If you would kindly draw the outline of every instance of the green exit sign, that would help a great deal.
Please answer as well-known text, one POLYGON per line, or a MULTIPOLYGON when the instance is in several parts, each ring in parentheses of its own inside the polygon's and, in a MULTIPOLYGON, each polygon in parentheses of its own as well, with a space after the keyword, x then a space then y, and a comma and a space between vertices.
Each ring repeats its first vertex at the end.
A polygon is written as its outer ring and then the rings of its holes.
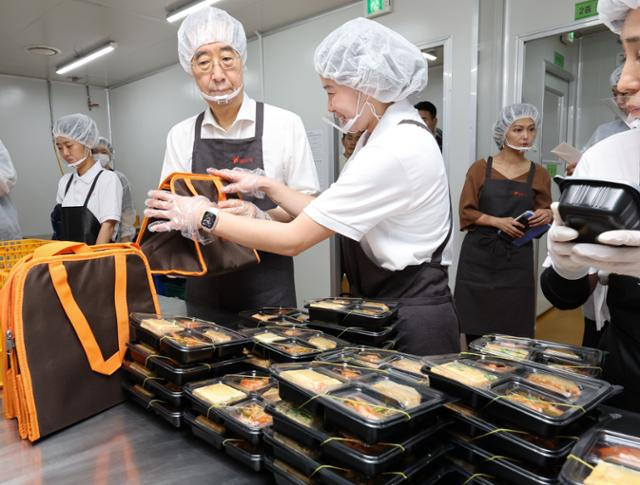
POLYGON ((575 20, 580 20, 596 16, 598 15, 597 8, 598 0, 588 0, 586 1, 582 1, 575 4, 575 20))
POLYGON ((565 57, 560 53, 556 51, 554 53, 554 64, 562 68, 566 67, 565 66, 565 57))
POLYGON ((392 10, 391 0, 365 0, 365 15, 369 18, 378 16, 383 14, 390 13, 392 10))

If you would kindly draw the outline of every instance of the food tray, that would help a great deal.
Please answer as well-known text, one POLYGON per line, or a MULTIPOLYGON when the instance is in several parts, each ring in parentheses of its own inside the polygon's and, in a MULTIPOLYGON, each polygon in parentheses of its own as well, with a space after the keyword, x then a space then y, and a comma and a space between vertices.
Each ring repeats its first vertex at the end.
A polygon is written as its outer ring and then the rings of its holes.
POLYGON ((455 446, 453 455, 460 456, 478 466, 479 470, 484 473, 495 476, 511 484, 528 485, 551 485, 560 483, 557 473, 553 470, 543 470, 526 467, 517 461, 508 457, 490 453, 469 441, 468 437, 456 433, 448 432, 448 436, 451 442, 455 446))
POLYGON ((260 397, 253 397, 218 409, 218 414, 222 420, 226 428, 233 434, 241 438, 254 445, 259 445, 262 440, 263 430, 272 424, 272 417, 265 412, 266 403, 260 397))
POLYGON ((475 340, 469 344, 471 349, 478 352, 495 355, 505 359, 543 364, 564 371, 588 377, 598 377, 601 373, 605 354, 602 350, 540 340, 494 334, 490 334, 475 340))
POLYGON ((292 326, 287 328, 277 327, 263 327, 249 333, 254 343, 251 350, 275 362, 296 362, 313 360, 321 354, 328 351, 335 351, 341 348, 348 346, 347 342, 336 337, 317 330, 312 330, 305 327, 292 326))
POLYGON ((274 376, 279 382, 280 394, 281 398, 303 408, 316 415, 320 410, 320 403, 318 395, 340 387, 354 380, 372 373, 364 369, 359 369, 352 366, 336 363, 312 362, 310 363, 284 364, 275 364, 271 369, 274 376))
POLYGON ((402 460, 414 452, 421 454, 428 450, 437 448, 442 441, 435 434, 451 422, 439 419, 432 425, 399 443, 378 443, 370 445, 347 435, 327 437, 321 444, 323 454, 342 466, 352 469, 368 477, 372 477, 393 469, 401 464, 402 460))
POLYGON ((345 431, 370 444, 381 442, 396 442, 403 437, 422 429, 429 423, 435 422, 441 407, 449 399, 440 392, 411 380, 395 376, 371 375, 338 388, 318 397, 324 409, 325 422, 345 431))
POLYGON ((224 449, 226 453, 247 467, 257 472, 261 471, 263 465, 264 455, 264 450, 260 447, 241 439, 228 438, 223 441, 224 449))
POLYGON ((305 477, 309 477, 317 470, 320 465, 320 454, 319 450, 304 445, 272 429, 267 429, 264 433, 264 439, 266 444, 273 447, 273 454, 275 458, 289 465, 299 472, 305 477))
POLYGON ((177 408, 181 408, 183 404, 183 393, 180 387, 160 377, 141 364, 125 360, 123 362, 123 369, 129 378, 136 384, 140 384, 143 389, 147 389, 154 394, 160 399, 177 408))
POLYGON ((273 418, 272 429, 276 432, 280 433, 294 440, 307 447, 317 449, 322 442, 326 439, 327 435, 322 426, 322 420, 304 409, 299 408, 285 401, 278 402, 267 405, 266 410, 273 418))
POLYGON ((475 408, 482 407, 487 414, 543 437, 551 437, 564 431, 573 424, 587 418, 587 413, 607 399, 619 392, 621 388, 604 381, 555 372, 547 367, 510 361, 487 355, 461 354, 423 359, 426 364, 424 370, 428 373, 432 387, 459 397, 475 408))
POLYGON ((188 382, 209 377, 214 377, 241 370, 246 359, 244 356, 214 363, 204 362, 184 365, 177 362, 173 359, 169 357, 161 355, 154 349, 143 343, 128 343, 129 356, 132 360, 141 364, 158 375, 179 386, 188 382))
POLYGON ((329 322, 351 327, 362 327, 370 329, 378 329, 388 325, 397 318, 398 304, 394 302, 381 302, 359 298, 348 298, 341 297, 337 298, 327 298, 310 300, 304 304, 308 310, 310 320, 329 322))
POLYGON ((224 426, 208 419, 204 416, 185 411, 184 414, 184 420, 189 425, 193 435, 203 440, 219 450, 223 449, 223 442, 226 438, 226 430, 224 426))
POLYGON ((604 232, 612 230, 640 230, 640 191, 638 185, 619 181, 613 181, 577 178, 571 177, 565 178, 557 176, 553 178, 559 186, 561 191, 558 209, 564 224, 576 230, 579 235, 576 241, 586 243, 597 243, 597 236, 604 232))
POLYGON ((353 327, 332 323, 310 320, 306 323, 308 328, 316 329, 335 336, 356 345, 363 345, 375 347, 381 347, 391 344, 397 333, 397 323, 393 323, 389 325, 376 330, 353 326, 353 327))
POLYGON ((252 310, 246 310, 239 313, 241 317, 255 326, 274 325, 305 324, 309 318, 307 313, 292 307, 263 307, 263 308, 252 310))
POLYGON ((536 467, 545 468, 557 468, 562 465, 575 443, 576 437, 542 438, 518 429, 504 428, 491 423, 485 419, 478 413, 472 409, 459 404, 450 403, 445 405, 445 410, 456 420, 451 429, 471 437, 475 443, 488 451, 498 455, 507 455, 536 467))
POLYGON ((571 454, 561 470, 561 477, 564 483, 574 485, 583 484, 590 476, 593 483, 605 483, 602 478, 606 477, 610 483, 623 484, 640 484, 640 418, 637 414, 626 413, 622 415, 616 415, 596 426, 589 432, 584 434, 573 449, 571 454), (601 481, 596 482, 598 476, 601 481))
POLYGON ((130 317, 131 326, 135 329, 136 338, 159 350, 162 354, 172 358, 183 364, 205 361, 220 360, 240 356, 249 339, 234 331, 211 322, 188 317, 174 316, 161 317, 155 314, 132 313, 130 317))
POLYGON ((310 483, 314 484, 318 481, 309 479, 293 467, 289 465, 285 462, 277 458, 275 460, 265 455, 264 462, 264 467, 273 473, 275 481, 277 485, 309 485, 310 483))
POLYGON ((154 394, 138 385, 132 385, 124 381, 122 385, 127 395, 136 403, 146 409, 152 411, 175 428, 180 428, 182 425, 182 411, 172 407, 167 403, 156 398, 154 394))

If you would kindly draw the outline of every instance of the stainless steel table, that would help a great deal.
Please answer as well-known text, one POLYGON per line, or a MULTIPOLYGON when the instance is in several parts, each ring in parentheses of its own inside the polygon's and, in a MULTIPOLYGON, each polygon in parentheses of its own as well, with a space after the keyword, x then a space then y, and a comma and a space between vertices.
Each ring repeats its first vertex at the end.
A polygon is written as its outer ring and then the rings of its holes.
POLYGON ((181 484, 192 485, 201 484, 232 485, 249 484, 253 485, 272 484, 273 478, 268 473, 256 473, 244 467, 220 451, 213 449, 184 430, 177 430, 132 403, 126 402, 103 413, 48 437, 33 445, 17 436, 17 421, 0 418, 0 483, 4 484, 83 485, 88 484, 111 485, 134 484, 181 484))

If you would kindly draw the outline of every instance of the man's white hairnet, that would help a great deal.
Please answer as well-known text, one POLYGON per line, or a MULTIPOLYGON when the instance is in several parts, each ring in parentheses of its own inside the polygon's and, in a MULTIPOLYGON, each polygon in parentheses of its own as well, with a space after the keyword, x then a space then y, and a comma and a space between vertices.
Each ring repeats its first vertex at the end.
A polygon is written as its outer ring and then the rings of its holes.
POLYGON ((598 11, 600 19, 609 29, 618 34, 621 32, 623 24, 629 10, 640 8, 640 0, 599 0, 598 5, 598 11))
POLYGON ((619 82, 621 77, 621 74, 623 69, 623 65, 620 65, 611 73, 610 78, 610 85, 615 88, 619 82))
POLYGON ((105 138, 107 137, 100 136, 97 143, 96 144, 95 148, 101 147, 105 147, 109 152, 113 161, 114 151, 114 150, 112 145, 109 139, 105 138))
POLYGON ((54 137, 64 137, 75 141, 91 149, 97 145, 99 136, 97 125, 93 119, 84 114, 77 113, 58 118, 53 126, 52 133, 54 137))
POLYGON ((427 84, 427 64, 419 49, 399 34, 377 22, 362 18, 357 18, 347 22, 329 34, 316 49, 314 58, 315 70, 320 76, 333 80, 338 84, 350 87, 383 102, 394 102, 407 98, 410 94, 421 91, 427 84))
POLYGON ((210 6, 197 11, 186 17, 178 30, 178 50, 179 60, 183 68, 187 73, 192 74, 191 61, 198 48, 204 45, 214 43, 223 43, 233 48, 240 56, 244 65, 247 55, 246 49, 247 45, 245 32, 241 23, 223 10, 210 6))
POLYGON ((536 107, 530 104, 523 103, 525 104, 516 104, 510 105, 502 109, 496 122, 493 128, 493 135, 496 145, 500 148, 502 148, 508 131, 515 121, 526 118, 531 118, 535 123, 537 129, 539 125, 539 113, 536 107))

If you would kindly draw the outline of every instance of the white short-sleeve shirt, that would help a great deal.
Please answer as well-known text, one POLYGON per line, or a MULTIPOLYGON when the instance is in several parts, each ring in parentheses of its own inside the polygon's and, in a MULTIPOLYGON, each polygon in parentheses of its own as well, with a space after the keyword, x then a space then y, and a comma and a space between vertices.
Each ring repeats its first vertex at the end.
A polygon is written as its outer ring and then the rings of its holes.
MULTIPOLYGON (((451 221, 448 183, 443 159, 436 141, 428 131, 413 124, 398 124, 405 119, 423 123, 418 113, 406 99, 389 107, 365 143, 366 133, 361 137, 354 153, 344 168, 337 181, 305 208, 305 213, 319 224, 360 243, 366 255, 384 269, 401 270, 408 266, 429 262, 434 252, 445 240, 449 232, 451 221)), ((451 238, 442 254, 442 264, 450 266, 452 259, 451 238)))
MULTIPOLYGON (((299 116, 289 111, 264 103, 264 120, 262 148, 264 169, 267 176, 284 183, 290 187, 303 193, 314 194, 319 191, 319 183, 313 157, 302 121, 299 116)), ((168 134, 165 155, 161 175, 161 181, 174 172, 192 172, 192 155, 197 114, 173 126, 168 134)), ((217 122, 209 109, 205 110, 201 131, 201 139, 221 138, 232 139, 249 138, 255 136, 256 102, 244 93, 244 98, 236 119, 228 130, 224 130, 217 122)))
POLYGON ((613 135, 595 144, 584 153, 576 167, 573 177, 619 181, 636 184, 640 183, 640 130, 634 129, 613 135))
POLYGON ((113 172, 102 169, 100 163, 96 163, 80 177, 76 172, 66 174, 59 180, 56 201, 64 207, 75 207, 83 205, 91 186, 98 173, 103 172, 97 182, 94 190, 88 202, 87 207, 101 224, 108 220, 120 221, 121 215, 122 193, 122 186, 117 175, 113 172), (65 196, 65 191, 69 178, 74 175, 69 190, 65 196))

